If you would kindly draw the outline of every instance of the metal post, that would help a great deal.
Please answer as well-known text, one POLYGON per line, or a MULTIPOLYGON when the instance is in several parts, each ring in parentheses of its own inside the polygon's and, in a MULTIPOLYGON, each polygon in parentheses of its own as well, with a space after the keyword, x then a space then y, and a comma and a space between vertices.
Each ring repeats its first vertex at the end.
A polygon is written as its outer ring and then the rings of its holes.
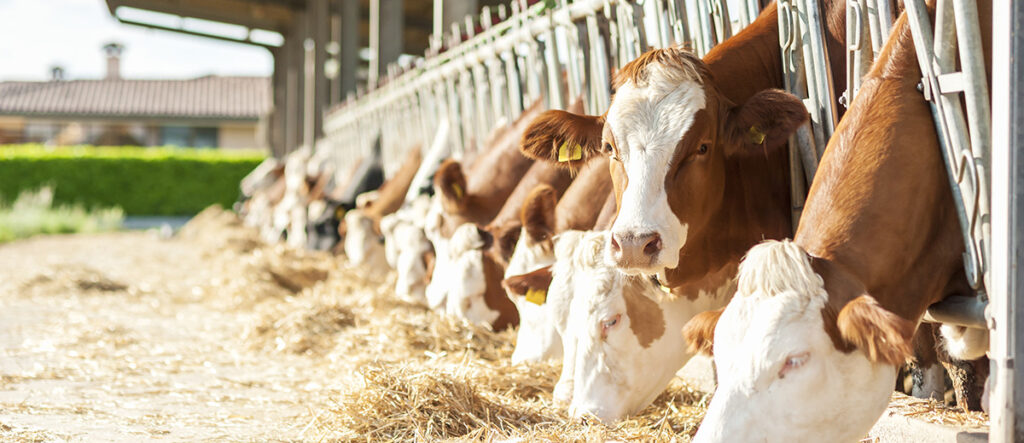
POLYGON ((450 29, 451 24, 460 22, 468 15, 476 13, 477 9, 477 0, 434 0, 433 17, 433 34, 440 35, 450 29))
POLYGON ((287 55, 286 46, 271 50, 274 60, 274 70, 272 78, 272 86, 273 106, 269 120, 268 139, 273 156, 281 158, 287 151, 286 126, 287 94, 287 55))
POLYGON ((1024 442, 1024 408, 1015 407, 1024 403, 1024 368, 1024 364, 1015 364, 1015 356, 1024 354, 1024 329, 1024 243, 1024 160, 1020 155, 1024 150, 1024 127, 1020 123, 1024 117, 1024 12, 1024 1, 994 1, 993 6, 993 43, 992 90, 1000 92, 992 94, 992 256, 990 296, 991 362, 990 385, 990 441, 994 443, 1024 442))
POLYGON ((340 86, 342 98, 356 91, 357 80, 356 76, 359 65, 359 59, 358 55, 359 45, 359 0, 341 0, 340 57, 340 86))
POLYGON ((370 34, 369 38, 371 53, 369 76, 369 83, 372 87, 376 87, 380 78, 385 75, 388 64, 396 62, 403 49, 403 31, 404 25, 403 0, 371 0, 370 7, 370 34))

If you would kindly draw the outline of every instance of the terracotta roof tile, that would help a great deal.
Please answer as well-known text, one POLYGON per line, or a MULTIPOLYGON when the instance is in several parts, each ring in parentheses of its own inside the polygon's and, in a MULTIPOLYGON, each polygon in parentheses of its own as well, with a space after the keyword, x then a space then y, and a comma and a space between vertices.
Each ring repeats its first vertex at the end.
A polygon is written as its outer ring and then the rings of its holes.
POLYGON ((0 82, 0 115, 36 115, 72 117, 140 117, 255 120, 269 110, 271 105, 270 80, 262 77, 227 77, 208 76, 187 80, 79 80, 36 82, 0 82))

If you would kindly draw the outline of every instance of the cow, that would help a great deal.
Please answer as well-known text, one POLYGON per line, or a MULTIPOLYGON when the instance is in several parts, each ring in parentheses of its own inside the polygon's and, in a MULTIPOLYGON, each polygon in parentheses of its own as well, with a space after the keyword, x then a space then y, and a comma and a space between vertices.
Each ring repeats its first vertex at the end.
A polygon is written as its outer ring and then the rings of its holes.
POLYGON ((540 270, 554 264, 556 260, 556 242, 566 241, 559 236, 563 232, 593 229, 607 199, 596 198, 611 193, 611 182, 607 167, 607 160, 601 159, 585 166, 559 200, 554 189, 546 185, 537 186, 523 204, 520 215, 521 229, 518 242, 506 268, 503 285, 519 313, 520 321, 512 362, 516 364, 521 362, 560 358, 562 354, 561 335, 557 329, 559 316, 551 312, 556 303, 546 303, 538 294, 549 293, 545 281, 550 282, 550 272, 540 270), (527 279, 526 286, 517 283, 517 279, 527 279), (540 288, 530 293, 532 287, 540 288))
MULTIPOLYGON (((671 315, 666 324, 684 323, 700 308, 726 305, 742 254, 763 239, 787 238, 792 232, 786 140, 808 117, 802 101, 776 88, 782 84, 776 7, 772 4, 750 26, 710 51, 703 61, 682 48, 654 49, 629 62, 615 77, 612 105, 604 116, 586 116, 551 110, 536 119, 523 137, 522 148, 526 155, 575 169, 598 155, 609 157, 617 211, 602 251, 607 269, 597 267, 584 278, 574 277, 577 291, 594 290, 597 281, 608 282, 606 289, 614 291, 639 291, 643 293, 605 294, 604 299, 652 300, 649 304, 671 315), (648 297, 647 286, 671 291, 664 301, 648 297), (631 275, 619 277, 616 269, 631 275)), ((690 355, 682 345, 671 357, 645 352, 657 340, 679 337, 678 330, 655 336, 654 341, 616 333, 630 316, 622 303, 609 301, 603 310, 595 311, 570 327, 575 357, 566 346, 564 362, 575 359, 575 381, 587 380, 573 387, 570 408, 575 414, 593 413, 610 422, 637 412, 666 387, 669 378, 650 376, 651 384, 629 385, 618 381, 633 378, 638 367, 653 374, 674 374, 690 355), (607 347, 594 345, 612 334, 637 352, 604 353, 607 347)))
MULTIPOLYGON (((703 312, 686 325, 685 334, 693 349, 714 353, 719 385, 694 441, 856 441, 863 437, 887 406, 898 367, 912 354, 912 336, 927 307, 948 295, 969 293, 962 267, 963 243, 930 109, 918 87, 921 75, 906 14, 898 20, 885 47, 862 83, 861 89, 828 145, 809 193, 798 231, 792 241, 770 241, 750 249, 740 267, 737 293, 724 310, 703 312)), ((967 360, 983 356, 986 331, 944 327, 945 350, 954 358, 967 360)), ((990 17, 990 2, 980 2, 981 17, 990 17)))
POLYGON ((469 222, 458 228, 449 245, 449 260, 446 267, 434 268, 446 284, 446 312, 452 315, 465 318, 471 322, 492 324, 496 331, 510 325, 518 324, 519 317, 515 306, 507 297, 501 285, 508 261, 519 237, 521 226, 519 214, 524 202, 536 186, 543 185, 550 189, 553 197, 557 199, 573 180, 570 172, 546 162, 536 162, 522 179, 493 220, 482 228, 469 222))
POLYGON ((380 222, 382 217, 396 211, 401 207, 422 160, 422 154, 419 145, 409 150, 405 160, 397 172, 377 189, 375 198, 366 207, 349 211, 345 216, 346 226, 345 251, 350 263, 356 266, 367 265, 376 269, 381 266, 381 270, 388 270, 381 234, 380 222))
MULTIPOLYGON (((496 132, 489 150, 478 155, 467 176, 458 160, 446 159, 438 168, 434 177, 435 196, 425 221, 424 230, 434 249, 435 257, 433 274, 449 266, 447 245, 456 228, 466 223, 474 223, 482 226, 491 221, 534 162, 520 154, 517 143, 528 123, 541 112, 542 100, 537 100, 507 129, 496 132)), ((447 298, 446 283, 431 276, 426 292, 429 307, 437 309, 444 306, 447 298)))

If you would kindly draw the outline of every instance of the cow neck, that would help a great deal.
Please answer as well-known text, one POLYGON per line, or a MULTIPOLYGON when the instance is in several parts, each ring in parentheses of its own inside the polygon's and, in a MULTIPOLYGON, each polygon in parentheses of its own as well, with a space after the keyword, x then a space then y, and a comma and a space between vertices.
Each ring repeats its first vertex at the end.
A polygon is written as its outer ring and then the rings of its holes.
POLYGON ((688 233, 686 242, 679 252, 679 264, 675 269, 666 269, 664 284, 672 289, 673 294, 691 297, 698 295, 700 291, 709 291, 723 286, 735 277, 738 265, 747 250, 761 241, 768 239, 780 239, 792 236, 790 206, 788 157, 787 150, 781 147, 765 148, 760 152, 735 155, 727 159, 725 188, 721 205, 712 216, 704 229, 688 233))
POLYGON ((509 298, 501 284, 504 274, 504 270, 502 266, 496 262, 489 251, 485 251, 482 255, 485 283, 485 288, 484 301, 488 308, 492 310, 497 311, 499 315, 492 325, 493 330, 500 331, 512 326, 518 325, 519 321, 518 310, 509 298))
POLYGON ((950 191, 929 108, 916 86, 920 76, 909 27, 904 16, 893 29, 892 37, 864 82, 855 102, 828 145, 811 188, 795 240, 816 261, 827 264, 822 274, 830 300, 829 310, 836 313, 849 301, 865 292, 875 298, 882 307, 908 320, 918 321, 928 305, 945 297, 948 288, 956 286, 963 248, 950 191), (838 278, 835 269, 850 276, 838 278), (847 283, 852 277, 860 286, 847 283))
POLYGON ((499 211, 494 217, 489 226, 497 227, 513 221, 519 221, 522 206, 533 189, 540 184, 548 184, 555 190, 557 195, 561 195, 564 190, 572 183, 572 176, 570 171, 551 162, 543 161, 536 161, 530 168, 507 198, 499 211))
POLYGON ((593 228, 605 204, 605 196, 612 191, 612 182, 608 167, 609 159, 605 156, 599 156, 586 164, 558 202, 555 211, 555 234, 568 230, 589 230, 593 228))

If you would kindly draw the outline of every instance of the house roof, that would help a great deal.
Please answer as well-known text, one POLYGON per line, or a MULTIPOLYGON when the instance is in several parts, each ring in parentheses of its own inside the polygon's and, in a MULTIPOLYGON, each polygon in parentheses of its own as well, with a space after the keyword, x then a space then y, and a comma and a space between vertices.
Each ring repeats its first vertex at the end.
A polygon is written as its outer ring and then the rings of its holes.
POLYGON ((245 120, 256 120, 271 108, 271 92, 270 79, 263 77, 228 77, 206 76, 187 80, 139 80, 125 79, 48 81, 44 82, 0 82, 0 115, 64 117, 69 118, 146 118, 245 120))

